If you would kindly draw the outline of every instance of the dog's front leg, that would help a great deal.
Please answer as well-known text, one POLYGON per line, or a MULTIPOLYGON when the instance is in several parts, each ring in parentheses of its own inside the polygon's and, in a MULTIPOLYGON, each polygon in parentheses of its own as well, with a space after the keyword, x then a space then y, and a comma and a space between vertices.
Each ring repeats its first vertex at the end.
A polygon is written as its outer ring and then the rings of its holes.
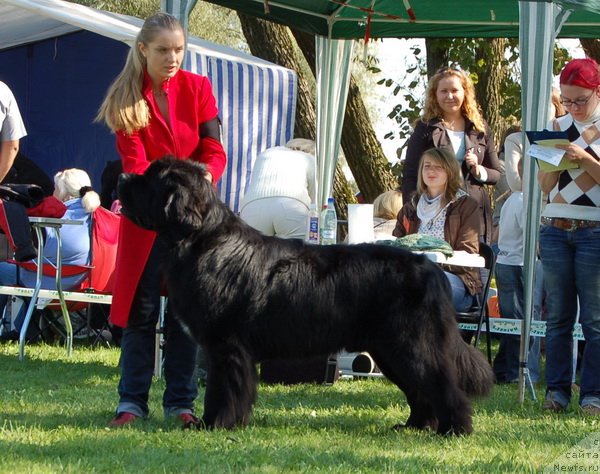
POLYGON ((229 341, 218 346, 205 348, 208 367, 208 373, 204 403, 203 425, 207 428, 223 428, 230 429, 247 424, 256 396, 258 378, 255 361, 241 344, 236 341, 229 341))

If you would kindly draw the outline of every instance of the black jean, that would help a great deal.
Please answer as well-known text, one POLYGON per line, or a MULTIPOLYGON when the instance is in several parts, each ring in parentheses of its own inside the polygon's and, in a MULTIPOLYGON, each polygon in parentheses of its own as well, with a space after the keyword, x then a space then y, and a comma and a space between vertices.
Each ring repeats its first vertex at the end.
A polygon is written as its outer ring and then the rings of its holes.
MULTIPOLYGON (((148 400, 155 362, 156 326, 159 318, 162 275, 160 271, 161 264, 168 250, 164 242, 158 236, 139 282, 133 302, 128 325, 123 331, 120 362, 121 370, 121 377, 118 388, 120 398, 117 412, 129 412, 141 417, 147 417, 149 412, 148 400)), ((196 377, 198 346, 184 331, 170 309, 165 316, 165 337, 164 370, 166 388, 163 397, 163 408, 165 416, 172 416, 184 413, 193 413, 195 400, 198 393, 196 377)))

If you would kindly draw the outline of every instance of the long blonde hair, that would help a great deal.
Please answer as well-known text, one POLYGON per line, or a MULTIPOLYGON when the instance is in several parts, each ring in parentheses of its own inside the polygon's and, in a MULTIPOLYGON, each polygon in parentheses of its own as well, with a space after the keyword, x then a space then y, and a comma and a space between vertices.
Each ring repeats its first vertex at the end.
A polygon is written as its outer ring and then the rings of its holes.
POLYGON ((441 202, 444 205, 455 199, 457 192, 463 187, 463 180, 461 174, 460 166, 454 154, 451 150, 444 148, 431 148, 424 152, 419 163, 417 183, 416 193, 418 197, 426 193, 427 187, 424 182, 423 177, 424 157, 429 157, 437 164, 442 166, 447 175, 447 182, 441 202))
POLYGON ((474 124, 476 131, 486 133, 486 125, 477 102, 473 83, 467 73, 454 68, 446 67, 437 71, 431 78, 428 84, 423 112, 421 118, 424 123, 436 118, 443 119, 443 112, 437 100, 436 94, 440 81, 445 78, 453 76, 459 79, 464 90, 464 99, 461 108, 461 113, 474 124))
POLYGON ((147 18, 139 32, 127 56, 126 62, 122 70, 111 85, 95 119, 98 122, 104 122, 113 131, 122 130, 129 134, 147 126, 150 120, 150 116, 147 104, 142 94, 142 88, 147 59, 141 54, 139 43, 146 45, 152 42, 161 31, 166 30, 174 31, 179 30, 183 31, 181 24, 175 17, 167 13, 159 12, 147 18))

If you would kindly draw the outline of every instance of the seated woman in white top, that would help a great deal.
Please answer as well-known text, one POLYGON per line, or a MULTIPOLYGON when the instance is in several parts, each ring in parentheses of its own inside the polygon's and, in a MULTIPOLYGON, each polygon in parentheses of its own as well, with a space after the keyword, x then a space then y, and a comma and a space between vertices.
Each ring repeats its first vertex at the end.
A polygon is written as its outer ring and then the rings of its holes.
POLYGON ((258 155, 254 164, 251 177, 241 204, 240 217, 251 226, 266 235, 287 238, 305 238, 307 219, 311 202, 315 202, 315 141, 304 139, 293 139, 284 146, 271 147, 258 155))

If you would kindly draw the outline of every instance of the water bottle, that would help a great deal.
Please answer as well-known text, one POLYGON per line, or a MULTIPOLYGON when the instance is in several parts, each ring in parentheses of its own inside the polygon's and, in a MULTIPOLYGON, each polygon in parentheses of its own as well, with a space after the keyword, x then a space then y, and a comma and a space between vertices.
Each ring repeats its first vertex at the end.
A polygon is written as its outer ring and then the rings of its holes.
POLYGON ((307 232, 306 236, 305 241, 312 244, 319 244, 319 215, 317 211, 315 203, 311 203, 309 212, 307 220, 307 232))
POLYGON ((337 217, 334 204, 334 200, 331 196, 328 200, 327 206, 322 215, 321 222, 321 245, 329 245, 336 244, 337 238, 337 217))

